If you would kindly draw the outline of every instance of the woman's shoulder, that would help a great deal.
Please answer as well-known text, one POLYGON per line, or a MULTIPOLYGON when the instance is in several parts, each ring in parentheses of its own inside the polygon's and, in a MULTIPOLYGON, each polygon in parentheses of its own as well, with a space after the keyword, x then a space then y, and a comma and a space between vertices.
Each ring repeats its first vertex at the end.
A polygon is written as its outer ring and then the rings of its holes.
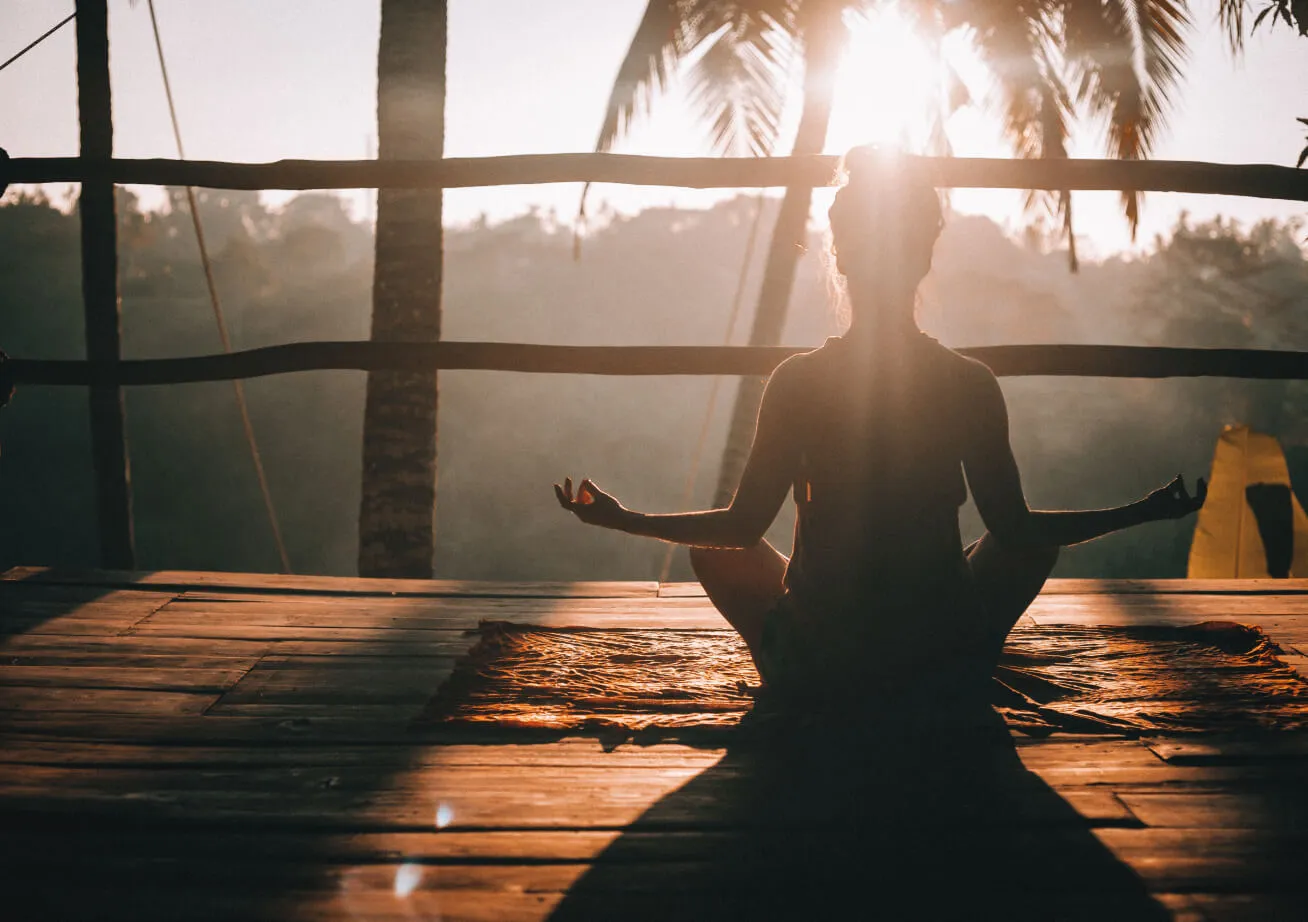
POLYGON ((821 345, 810 350, 793 354, 785 359, 774 368, 770 378, 773 383, 783 381, 797 383, 802 379, 810 377, 824 367, 824 359, 830 357, 840 337, 831 336, 821 345))
POLYGON ((963 354, 941 343, 924 333, 923 338, 928 341, 927 347, 933 350, 944 366, 965 383, 984 386, 993 383, 997 384, 997 380, 991 368, 980 360, 963 354))

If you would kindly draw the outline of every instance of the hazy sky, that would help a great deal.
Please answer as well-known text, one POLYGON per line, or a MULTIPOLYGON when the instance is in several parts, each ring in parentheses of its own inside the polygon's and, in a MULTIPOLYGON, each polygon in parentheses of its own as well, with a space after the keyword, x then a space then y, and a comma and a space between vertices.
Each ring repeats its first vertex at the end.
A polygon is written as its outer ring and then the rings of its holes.
MULTIPOLYGON (((373 0, 155 0, 189 156, 198 159, 363 158, 375 129, 375 75, 379 4, 373 0)), ((451 0, 446 153, 455 156, 591 150, 611 81, 645 3, 637 0, 451 0)), ((1296 116, 1308 116, 1308 42, 1284 27, 1254 37, 1242 62, 1233 61, 1213 20, 1215 0, 1194 0, 1198 18, 1192 60, 1167 133, 1154 155, 1161 158, 1292 164, 1305 140, 1296 116)), ((15 156, 74 155, 77 151, 74 33, 70 25, 0 75, 0 144, 15 156)), ((145 1, 110 0, 116 153, 126 157, 175 156, 145 1)), ((901 87, 866 90, 877 79, 875 34, 855 49, 837 103, 828 150, 838 152, 876 135, 877 112, 895 104, 901 87)), ((580 189, 574 185, 450 191, 447 220, 466 221, 485 211, 493 218, 519 213, 534 204, 571 216, 580 189)), ((1220 212, 1248 220, 1264 215, 1305 214, 1302 204, 1156 194, 1146 200, 1141 241, 1168 227, 1182 208, 1200 216, 1220 212)), ((674 155, 701 155, 703 134, 676 93, 629 138, 622 151, 674 155)), ((71 0, 0 0, 0 61, 71 11, 71 0)), ((1114 194, 1079 193, 1079 230, 1096 253, 1112 252, 1130 245, 1114 194)), ((956 114, 948 128, 959 155, 1006 156, 992 119, 974 109, 956 114)), ((650 203, 709 204, 719 193, 605 186, 597 194, 625 211, 650 203)), ((1011 221, 1018 217, 1018 193, 959 191, 953 206, 1011 221)), ((1076 139, 1074 156, 1097 156, 1096 135, 1089 129, 1076 139)))

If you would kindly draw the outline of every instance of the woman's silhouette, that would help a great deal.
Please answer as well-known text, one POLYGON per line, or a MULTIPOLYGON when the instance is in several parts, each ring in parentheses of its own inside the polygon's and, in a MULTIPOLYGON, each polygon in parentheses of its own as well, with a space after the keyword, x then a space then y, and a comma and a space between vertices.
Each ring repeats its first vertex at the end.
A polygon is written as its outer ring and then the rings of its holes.
POLYGON ((559 502, 584 522, 691 546, 691 562, 712 603, 745 639, 767 687, 783 697, 835 696, 976 687, 991 674, 1007 633, 1038 593, 1055 564, 1059 549, 1143 522, 1185 516, 1201 506, 1207 488, 1202 478, 1192 498, 1180 477, 1140 500, 1117 508, 1088 511, 1033 511, 1027 507, 1010 444, 1005 400, 991 369, 945 347, 918 329, 915 318, 916 289, 931 267, 932 252, 943 223, 939 197, 918 164, 865 146, 845 157, 846 181, 830 209, 832 249, 849 298, 852 320, 846 333, 777 366, 765 389, 753 445, 738 490, 728 508, 678 514, 641 514, 627 509, 588 480, 554 485, 559 502), (788 559, 762 538, 790 490, 798 509, 793 555, 788 559), (964 549, 957 516, 969 487, 988 532, 964 549))

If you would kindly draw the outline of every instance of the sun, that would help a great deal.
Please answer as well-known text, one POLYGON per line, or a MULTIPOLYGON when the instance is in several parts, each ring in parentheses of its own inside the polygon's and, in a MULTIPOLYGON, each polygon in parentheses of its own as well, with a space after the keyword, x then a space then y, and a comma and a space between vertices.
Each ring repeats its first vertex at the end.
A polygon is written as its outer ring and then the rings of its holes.
POLYGON ((832 118, 828 133, 827 150, 840 153, 860 144, 871 143, 894 144, 909 150, 925 152, 934 116, 940 111, 939 103, 947 67, 939 52, 933 49, 919 36, 908 19, 890 5, 884 5, 872 12, 848 12, 845 19, 849 39, 834 89, 832 118))

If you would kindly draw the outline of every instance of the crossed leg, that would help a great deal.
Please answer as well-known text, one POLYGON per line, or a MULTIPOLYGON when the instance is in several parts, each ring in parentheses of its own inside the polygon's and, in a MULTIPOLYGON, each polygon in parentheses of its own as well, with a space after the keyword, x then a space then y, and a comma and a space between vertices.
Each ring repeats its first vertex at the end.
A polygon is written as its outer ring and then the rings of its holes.
POLYGON ((1060 548, 1053 545, 1022 549, 1003 547, 992 534, 988 532, 966 549, 966 556, 988 620, 987 631, 989 641, 986 655, 992 672, 999 659, 1005 638, 1042 589, 1058 559, 1060 548))
MULTIPOLYGON (((757 663, 761 644, 764 616, 784 592, 783 578, 788 559, 765 540, 748 549, 690 548, 690 562, 710 601, 741 636, 757 663)), ((965 551, 988 618, 989 645, 986 652, 991 669, 997 662, 1006 636, 1039 593, 1057 561, 1059 548, 1052 545, 1020 550, 1004 547, 988 532, 965 551)))
POLYGON ((764 616, 784 592, 783 579, 788 559, 767 541, 763 540, 753 547, 742 549, 690 547, 690 560, 697 579, 701 582, 709 599, 723 616, 740 635, 757 664, 761 647, 764 616))

